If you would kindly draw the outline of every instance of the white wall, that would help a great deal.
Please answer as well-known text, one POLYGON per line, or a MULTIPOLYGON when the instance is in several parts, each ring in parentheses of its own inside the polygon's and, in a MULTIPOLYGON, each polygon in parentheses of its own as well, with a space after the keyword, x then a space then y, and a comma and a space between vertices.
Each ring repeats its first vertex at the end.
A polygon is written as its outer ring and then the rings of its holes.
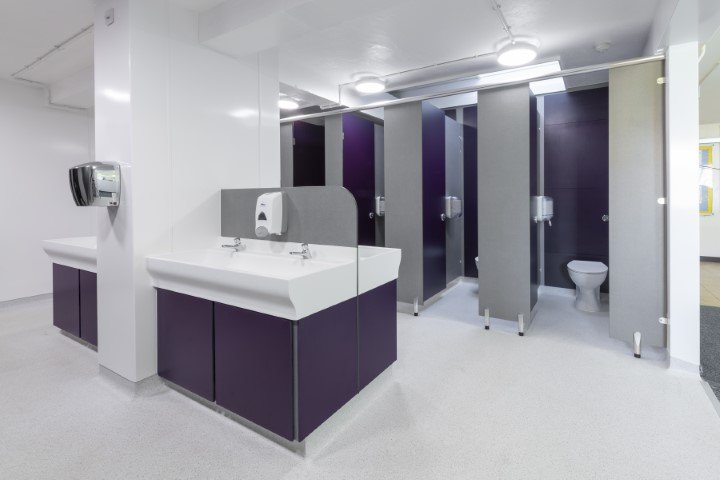
POLYGON ((97 3, 95 24, 96 146, 98 157, 122 162, 123 173, 121 203, 117 210, 102 210, 98 217, 98 246, 99 364, 134 382, 156 373, 156 296, 144 264, 146 255, 215 245, 220 233, 220 189, 280 185, 278 90, 276 56, 273 52, 264 52, 240 61, 198 45, 197 15, 174 6, 166 0, 104 0, 97 3), (104 12, 115 8, 115 23, 105 26, 104 12))
POLYGON ((42 89, 0 80, 0 217, 2 224, 0 239, 0 302, 52 292, 52 275, 51 262, 42 249, 40 242, 44 239, 90 235, 95 234, 95 212, 89 208, 75 207, 68 185, 68 167, 91 160, 90 150, 92 131, 92 118, 89 113, 66 111, 46 106, 46 94, 42 89))

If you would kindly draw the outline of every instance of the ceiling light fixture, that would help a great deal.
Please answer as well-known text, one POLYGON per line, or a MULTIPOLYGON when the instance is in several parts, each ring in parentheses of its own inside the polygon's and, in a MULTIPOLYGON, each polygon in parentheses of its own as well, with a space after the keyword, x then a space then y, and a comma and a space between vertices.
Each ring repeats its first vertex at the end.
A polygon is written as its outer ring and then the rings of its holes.
POLYGON ((377 77, 365 77, 356 81, 354 85, 355 90, 363 94, 368 94, 379 93, 385 90, 386 86, 386 82, 382 79, 377 77))
POLYGON ((496 0, 489 0, 492 10, 496 13, 497 17, 501 24, 503 30, 507 33, 507 37, 496 45, 497 59, 498 63, 504 66, 519 66, 524 65, 532 61, 537 57, 538 53, 539 42, 535 39, 530 37, 523 37, 513 34, 512 29, 505 17, 501 7, 496 0))
POLYGON ((299 103, 295 100, 289 97, 281 97, 278 101, 278 107, 282 110, 297 110, 299 107, 299 103))

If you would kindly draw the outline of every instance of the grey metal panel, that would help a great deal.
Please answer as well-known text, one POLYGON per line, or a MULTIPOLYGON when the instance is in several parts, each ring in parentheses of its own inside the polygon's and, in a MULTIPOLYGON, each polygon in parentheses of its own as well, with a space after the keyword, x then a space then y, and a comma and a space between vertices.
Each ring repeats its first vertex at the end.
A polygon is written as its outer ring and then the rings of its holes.
POLYGON ((665 314, 665 208, 656 201, 660 197, 664 197, 664 88, 655 81, 663 75, 663 62, 655 62, 615 69, 610 72, 609 104, 609 192, 610 316, 610 336, 632 343, 633 332, 642 332, 642 343, 655 346, 666 346, 666 328, 657 321, 665 314))
POLYGON ((284 235, 265 238, 279 241, 357 247, 357 209, 355 200, 351 193, 343 187, 330 186, 326 187, 257 188, 245 189, 221 189, 221 236, 231 237, 255 238, 255 213, 256 201, 259 195, 266 192, 283 191, 285 195, 285 205, 287 209, 287 231, 284 235))
POLYGON ((528 85, 478 92, 478 231, 479 265, 479 313, 488 307, 492 317, 517 321, 518 314, 523 314, 526 322, 530 320, 530 238, 529 197, 530 184, 529 159, 530 124, 529 120, 530 94, 528 85))
POLYGON ((283 124, 280 127, 281 151, 281 186, 286 187, 293 187, 293 147, 294 143, 293 136, 293 123, 283 124))
MULTIPOLYGON (((445 183, 445 194, 463 199, 463 164, 462 141, 462 128, 460 124, 451 118, 445 117, 445 170, 446 174, 445 183)), ((462 262, 463 254, 462 246, 464 234, 463 228, 464 217, 445 220, 446 238, 446 278, 447 284, 463 275, 464 268, 462 262)))
MULTIPOLYGON (((384 182, 384 126, 377 124, 374 127, 375 149, 375 196, 384 196, 385 189, 384 182)), ((376 245, 381 246, 385 246, 384 229, 384 217, 375 217, 375 231, 376 245)))
POLYGON ((385 243, 387 247, 402 249, 402 258, 400 266, 398 282, 398 300, 402 302, 413 302, 416 297, 422 299, 423 287, 423 242, 422 193, 422 112, 420 103, 412 103, 385 109, 385 152, 384 159, 386 208, 385 223, 385 243))
POLYGON ((325 118, 325 185, 343 186, 343 142, 342 119, 342 115, 338 115, 325 118))

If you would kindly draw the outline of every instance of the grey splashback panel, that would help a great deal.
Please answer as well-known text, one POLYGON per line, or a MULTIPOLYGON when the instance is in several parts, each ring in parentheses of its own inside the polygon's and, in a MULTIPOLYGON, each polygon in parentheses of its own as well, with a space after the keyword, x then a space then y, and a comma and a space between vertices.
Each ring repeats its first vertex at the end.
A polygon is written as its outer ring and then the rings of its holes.
POLYGON ((270 240, 353 247, 357 247, 357 209, 355 200, 347 189, 337 186, 325 187, 294 187, 238 189, 225 189, 221 191, 221 235, 229 237, 257 238, 255 234, 255 210, 257 197, 263 193, 280 191, 284 192, 284 204, 287 209, 287 232, 280 236, 271 236, 264 239, 270 240))

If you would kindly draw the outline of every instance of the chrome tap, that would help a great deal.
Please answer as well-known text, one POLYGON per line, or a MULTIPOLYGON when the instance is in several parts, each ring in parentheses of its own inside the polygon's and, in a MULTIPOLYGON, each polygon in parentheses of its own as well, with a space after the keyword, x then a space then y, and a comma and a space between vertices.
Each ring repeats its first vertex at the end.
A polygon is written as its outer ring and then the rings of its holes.
POLYGON ((311 253, 309 249, 309 247, 307 243, 302 243, 301 246, 302 250, 300 251, 293 251, 289 252, 291 256, 292 255, 295 255, 302 256, 303 259, 307 259, 311 258, 311 253))
POLYGON ((234 249, 235 252, 238 252, 245 247, 243 243, 242 242, 241 238, 237 237, 234 240, 234 244, 224 244, 223 243, 222 248, 230 248, 234 249))

